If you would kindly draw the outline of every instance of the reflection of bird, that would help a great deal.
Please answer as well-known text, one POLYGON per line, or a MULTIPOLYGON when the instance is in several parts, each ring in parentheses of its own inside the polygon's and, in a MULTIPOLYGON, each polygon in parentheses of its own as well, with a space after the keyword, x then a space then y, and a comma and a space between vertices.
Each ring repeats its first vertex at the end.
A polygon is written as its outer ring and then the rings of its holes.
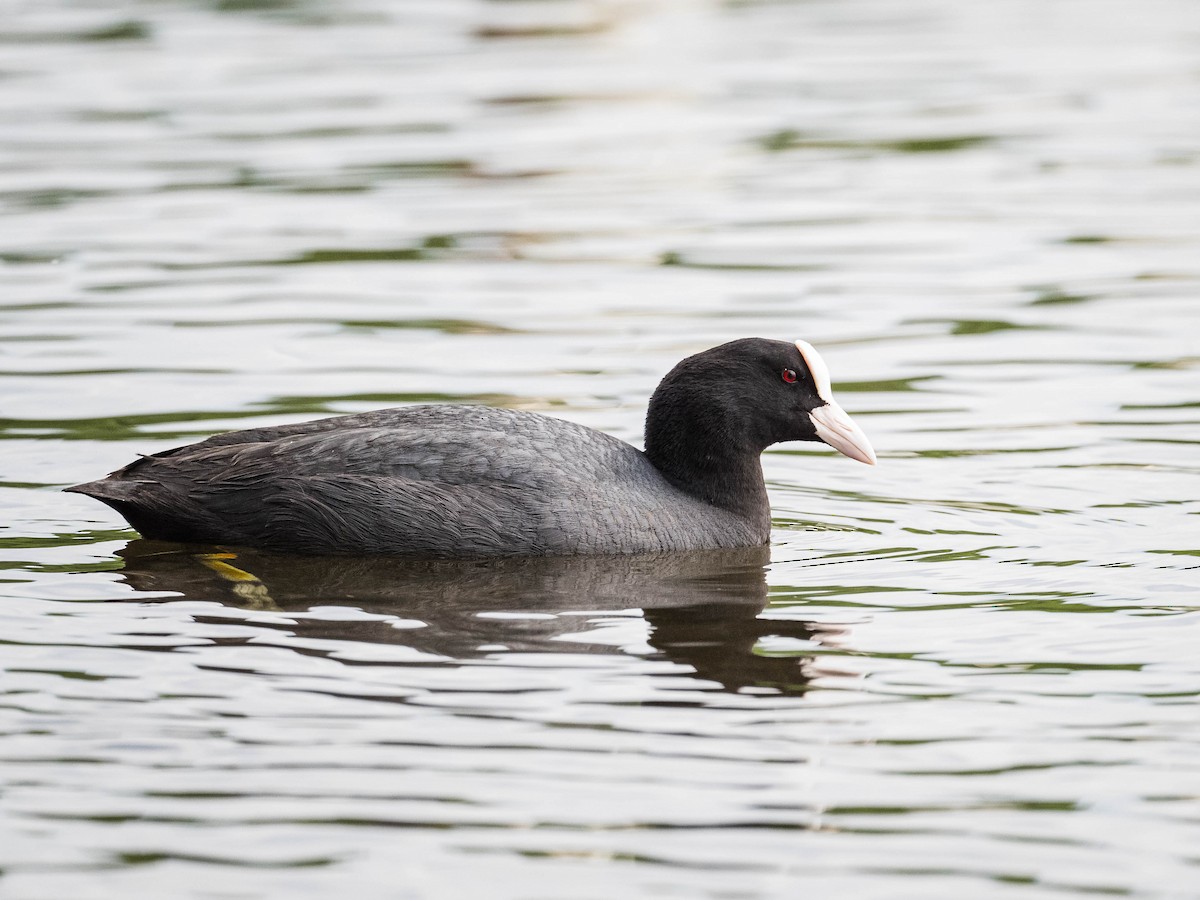
POLYGON ((744 338, 686 358, 665 377, 649 402, 645 453, 615 438, 579 425, 526 412, 476 407, 418 406, 231 433, 139 459, 105 479, 68 488, 109 503, 146 537, 260 547, 294 553, 406 554, 442 557, 469 557, 674 551, 762 545, 769 537, 770 511, 758 456, 769 444, 789 440, 823 440, 856 460, 875 462, 869 441, 832 398, 828 373, 818 353, 808 344, 744 338))
MULTIPOLYGON (((181 593, 190 600, 218 601, 235 607, 306 611, 314 606, 346 606, 373 614, 367 618, 297 617, 282 627, 300 637, 339 641, 399 644, 449 660, 471 659, 496 652, 497 645, 514 652, 565 652, 561 637, 589 629, 591 618, 571 613, 641 609, 651 628, 649 643, 667 659, 695 669, 695 678, 733 690, 754 686, 788 692, 804 690, 805 658, 756 655, 754 646, 764 635, 782 635, 807 640, 812 626, 801 621, 758 618, 767 598, 764 568, 770 557, 766 547, 668 554, 473 560, 413 560, 373 557, 318 558, 275 555, 252 550, 217 553, 139 539, 122 550, 124 580, 138 591, 181 593), (420 621, 424 628, 395 628, 394 616, 420 621)), ((611 646, 570 642, 569 652, 615 652, 611 646)), ((302 653, 320 652, 306 641, 302 653)))

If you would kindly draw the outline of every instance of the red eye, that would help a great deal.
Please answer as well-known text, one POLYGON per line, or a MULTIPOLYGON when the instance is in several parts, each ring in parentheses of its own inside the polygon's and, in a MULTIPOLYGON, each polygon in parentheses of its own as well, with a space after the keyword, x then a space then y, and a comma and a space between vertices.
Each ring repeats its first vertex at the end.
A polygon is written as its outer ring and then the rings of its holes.
POLYGON ((797 374, 795 370, 787 368, 782 370, 781 377, 784 382, 790 384, 795 383, 797 379, 797 374))

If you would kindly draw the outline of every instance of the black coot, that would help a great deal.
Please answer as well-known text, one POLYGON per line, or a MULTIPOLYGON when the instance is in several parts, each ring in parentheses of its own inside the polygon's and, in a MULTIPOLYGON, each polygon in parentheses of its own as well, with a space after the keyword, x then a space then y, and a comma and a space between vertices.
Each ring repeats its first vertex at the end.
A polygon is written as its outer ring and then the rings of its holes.
POLYGON ((867 438, 833 399, 826 364, 808 343, 743 338, 688 357, 670 371, 650 398, 643 451, 584 426, 528 412, 454 405, 415 406, 228 433, 139 459, 101 480, 66 488, 112 505, 144 537, 175 541, 240 545, 298 554, 404 554, 440 557, 475 557, 658 552, 755 546, 769 541, 770 513, 759 457, 768 445, 789 440, 824 441, 854 459, 873 465, 876 459, 867 438))

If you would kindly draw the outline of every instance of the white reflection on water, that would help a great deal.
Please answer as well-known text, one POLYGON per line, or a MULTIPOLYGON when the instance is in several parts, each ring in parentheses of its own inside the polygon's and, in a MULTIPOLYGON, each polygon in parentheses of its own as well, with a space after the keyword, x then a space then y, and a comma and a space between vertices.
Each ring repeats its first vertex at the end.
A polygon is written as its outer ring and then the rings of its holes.
POLYGON ((844 896, 1058 896, 1089 891, 1187 897, 1200 890, 1196 694, 1200 607, 1197 447, 1200 221, 1196 4, 879 2, 597 3, 282 3, 22 4, 0 34, 0 249, 7 312, 0 323, 3 559, 0 867, 16 896, 463 896, 793 896, 798 884, 844 896), (427 399, 470 400, 544 410, 638 441, 644 401, 660 375, 689 351, 747 334, 812 340, 830 362, 840 395, 882 455, 873 471, 811 446, 781 447, 764 458, 777 520, 772 565, 636 569, 396 574, 233 559, 258 580, 232 581, 189 556, 145 557, 108 510, 53 490, 197 434, 427 399))

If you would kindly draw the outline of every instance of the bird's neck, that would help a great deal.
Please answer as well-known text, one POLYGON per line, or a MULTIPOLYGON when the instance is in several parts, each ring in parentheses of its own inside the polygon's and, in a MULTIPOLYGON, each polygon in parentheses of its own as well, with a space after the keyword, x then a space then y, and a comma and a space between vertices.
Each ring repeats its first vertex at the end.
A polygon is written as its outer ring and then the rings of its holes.
POLYGON ((769 504, 760 461, 763 448, 730 426, 731 417, 710 405, 696 403, 660 390, 652 397, 646 423, 645 454, 658 471, 677 488, 711 505, 739 515, 756 524, 769 523, 769 504))

